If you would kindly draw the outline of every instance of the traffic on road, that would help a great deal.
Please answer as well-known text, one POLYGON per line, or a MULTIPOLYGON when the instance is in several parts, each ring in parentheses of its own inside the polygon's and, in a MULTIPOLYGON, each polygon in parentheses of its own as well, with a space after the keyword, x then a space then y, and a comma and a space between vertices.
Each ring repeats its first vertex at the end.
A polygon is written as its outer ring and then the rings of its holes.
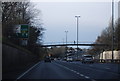
POLYGON ((97 63, 92 64, 90 63, 84 64, 80 62, 76 61, 71 61, 73 62, 69 61, 70 62, 66 61, 60 60, 54 59, 56 60, 52 60, 51 62, 48 61, 44 62, 46 61, 41 61, 39 62, 28 71, 27 71, 18 77, 18 79, 80 79, 84 80, 83 79, 92 81, 96 81, 100 79, 115 79, 115 80, 119 79, 120 74, 118 72, 119 68, 118 64, 113 64, 107 63, 109 64, 97 63), (115 67, 112 67, 113 66, 115 67))

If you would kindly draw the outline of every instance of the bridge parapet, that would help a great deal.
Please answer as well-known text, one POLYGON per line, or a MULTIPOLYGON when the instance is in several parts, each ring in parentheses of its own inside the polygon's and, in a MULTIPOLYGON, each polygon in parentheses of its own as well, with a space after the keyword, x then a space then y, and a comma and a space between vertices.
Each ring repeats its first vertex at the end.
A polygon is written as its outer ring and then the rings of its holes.
POLYGON ((50 45, 41 45, 41 47, 45 47, 58 46, 78 46, 76 45, 81 46, 111 46, 107 44, 52 44, 50 45))

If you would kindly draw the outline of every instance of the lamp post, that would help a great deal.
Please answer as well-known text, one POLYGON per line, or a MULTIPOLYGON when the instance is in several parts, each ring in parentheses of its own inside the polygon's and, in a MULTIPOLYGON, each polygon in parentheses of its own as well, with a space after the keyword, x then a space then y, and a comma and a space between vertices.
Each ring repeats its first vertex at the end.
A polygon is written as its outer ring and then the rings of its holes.
POLYGON ((67 35, 68 31, 65 31, 66 35, 66 61, 67 59, 67 35))
POLYGON ((64 38, 62 40, 64 45, 64 38))
POLYGON ((80 16, 75 16, 77 19, 77 60, 78 58, 78 32, 79 22, 78 24, 80 16))
POLYGON ((114 0, 112 0, 112 61, 113 63, 114 55, 114 0))
POLYGON ((66 35, 66 47, 67 45, 67 35, 68 31, 65 31, 66 35))

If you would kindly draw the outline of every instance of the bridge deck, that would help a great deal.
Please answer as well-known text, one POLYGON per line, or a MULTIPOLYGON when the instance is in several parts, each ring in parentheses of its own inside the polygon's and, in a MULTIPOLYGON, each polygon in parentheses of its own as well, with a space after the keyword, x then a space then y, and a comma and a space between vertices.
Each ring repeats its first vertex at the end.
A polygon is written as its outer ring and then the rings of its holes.
POLYGON ((41 45, 41 47, 45 47, 58 46, 78 46, 76 45, 81 46, 111 46, 107 44, 52 44, 50 45, 41 45))

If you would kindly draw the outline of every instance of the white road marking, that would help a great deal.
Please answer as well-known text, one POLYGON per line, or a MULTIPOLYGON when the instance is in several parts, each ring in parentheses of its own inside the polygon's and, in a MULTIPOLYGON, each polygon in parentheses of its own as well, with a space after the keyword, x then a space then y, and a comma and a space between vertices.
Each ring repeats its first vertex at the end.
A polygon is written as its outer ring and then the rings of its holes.
POLYGON ((87 77, 87 79, 91 77, 85 76, 86 79, 87 77))
POLYGON ((75 69, 73 72, 76 73, 75 69))
POLYGON ((85 76, 82 74, 80 74, 80 76, 85 76))
MULTIPOLYGON (((100 72, 104 72, 104 70, 96 69, 93 69, 95 70, 100 72)), ((117 75, 119 76, 119 74, 111 72, 109 73, 117 75)), ((87 69, 91 69, 94 70, 92 69, 94 68, 89 68, 87 69)), ((82 66, 77 66, 80 67, 82 66)), ((83 67, 86 68, 88 67, 83 67)), ((104 69, 105 69, 105 68, 104 67, 104 69)), ((107 69, 108 69, 108 68, 107 67, 107 69)), ((110 68, 109 67, 109 69, 110 69, 110 68)))
POLYGON ((73 71, 75 70, 70 70, 73 71))
MULTIPOLYGON (((90 79, 90 77, 84 75, 79 73, 80 72, 78 72, 67 67, 60 64, 54 63, 57 64, 59 66, 60 66, 69 70, 81 76, 82 77, 87 78, 85 79, 90 79)), ((93 79, 91 79, 91 81, 96 81, 93 79)))
POLYGON ((77 72, 78 76, 80 73, 77 72))
POLYGON ((39 64, 41 62, 39 62, 30 68, 25 72, 18 77, 15 81, 16 81, 21 78, 31 70, 39 64))

